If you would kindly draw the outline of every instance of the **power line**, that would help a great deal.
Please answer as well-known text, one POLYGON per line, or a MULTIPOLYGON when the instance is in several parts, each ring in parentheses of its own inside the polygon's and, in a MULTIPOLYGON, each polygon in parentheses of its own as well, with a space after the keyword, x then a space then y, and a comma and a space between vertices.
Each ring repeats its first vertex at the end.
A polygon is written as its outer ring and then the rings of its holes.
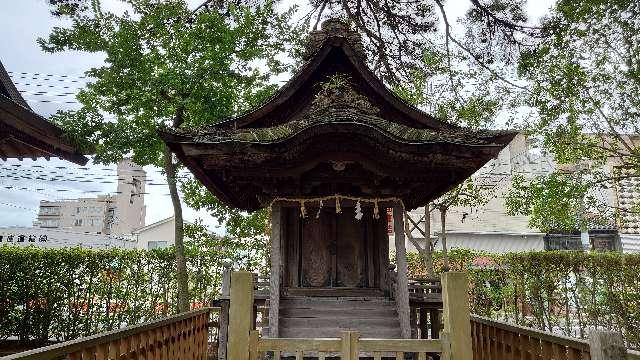
POLYGON ((4 202, 0 202, 0 205, 15 208, 26 210, 37 213, 38 211, 37 209, 33 208, 29 208, 19 205, 12 203, 4 202))
POLYGON ((7 73, 11 75, 12 74, 15 76, 23 76, 28 75, 38 77, 44 77, 48 78, 57 77, 65 78, 84 79, 91 79, 92 77, 81 75, 58 74, 34 73, 36 72, 23 72, 7 71, 7 73))
POLYGON ((71 83, 86 84, 87 82, 88 81, 76 80, 68 78, 57 79, 53 78, 45 78, 32 76, 24 75, 20 75, 18 76, 10 76, 12 80, 15 79, 31 80, 48 81, 53 81, 65 83, 71 83))
POLYGON ((80 90, 84 89, 84 87, 66 86, 55 85, 47 84, 32 83, 14 82, 15 85, 25 86, 36 87, 50 88, 57 89, 75 89, 80 90))
POLYGON ((22 72, 8 71, 6 72, 10 74, 27 75, 41 76, 52 77, 63 77, 67 78, 68 77, 79 78, 84 79, 89 78, 91 78, 84 75, 79 75, 59 74, 50 74, 42 73, 26 72, 22 72))
POLYGON ((42 100, 30 98, 27 98, 27 100, 35 102, 45 103, 64 104, 73 104, 82 105, 82 104, 76 101, 64 101, 46 100, 42 100))
POLYGON ((37 96, 52 96, 50 97, 74 96, 78 94, 74 92, 72 92, 54 93, 45 91, 36 91, 20 90, 19 92, 23 94, 37 96))

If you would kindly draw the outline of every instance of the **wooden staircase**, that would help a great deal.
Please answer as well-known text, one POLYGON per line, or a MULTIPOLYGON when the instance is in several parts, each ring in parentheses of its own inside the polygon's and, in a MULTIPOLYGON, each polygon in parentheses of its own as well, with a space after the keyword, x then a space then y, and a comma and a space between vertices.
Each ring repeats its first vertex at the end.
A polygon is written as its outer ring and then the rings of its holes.
MULTIPOLYGON (((342 330, 359 330, 363 338, 401 338, 400 324, 395 302, 382 297, 283 297, 280 301, 279 337, 286 338, 316 338, 339 337, 342 330)), ((268 334, 268 329, 264 328, 262 334, 268 334)))

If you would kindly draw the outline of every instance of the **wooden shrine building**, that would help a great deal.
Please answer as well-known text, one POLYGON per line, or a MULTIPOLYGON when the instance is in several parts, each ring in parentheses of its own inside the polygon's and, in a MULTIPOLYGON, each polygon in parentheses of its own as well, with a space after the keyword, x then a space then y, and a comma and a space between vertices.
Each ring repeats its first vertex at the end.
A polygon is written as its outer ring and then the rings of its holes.
POLYGON ((17 158, 21 160, 25 158, 35 159, 41 157, 47 158, 56 157, 82 165, 86 164, 88 159, 77 150, 74 146, 63 140, 63 130, 53 124, 43 117, 34 112, 17 90, 1 62, 0 65, 0 159, 17 158))
POLYGON ((249 211, 270 207, 272 212, 269 324, 268 337, 333 337, 343 328, 358 329, 365 337, 410 338, 407 275, 402 211, 422 206, 463 181, 496 155, 515 136, 514 132, 469 130, 433 117, 404 102, 394 94, 368 69, 359 35, 339 20, 329 20, 310 36, 304 65, 269 101, 243 115, 200 130, 162 131, 161 136, 178 157, 215 196, 229 206, 249 211), (396 234, 397 279, 389 279, 389 243, 386 209, 393 208, 396 234), (393 300, 388 296, 395 291, 393 300))

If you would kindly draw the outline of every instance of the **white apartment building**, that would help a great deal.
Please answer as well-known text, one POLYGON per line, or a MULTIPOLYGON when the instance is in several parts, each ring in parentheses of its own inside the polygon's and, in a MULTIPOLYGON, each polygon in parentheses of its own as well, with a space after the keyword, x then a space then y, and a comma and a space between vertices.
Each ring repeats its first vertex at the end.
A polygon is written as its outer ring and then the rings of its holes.
POLYGON ((145 226, 145 210, 144 200, 146 173, 143 168, 129 160, 124 160, 117 165, 117 188, 116 195, 100 195, 94 198, 82 198, 69 200, 51 201, 41 200, 37 219, 34 223, 34 227, 50 229, 63 229, 81 233, 90 233, 112 235, 120 235, 131 234, 134 230, 145 226))

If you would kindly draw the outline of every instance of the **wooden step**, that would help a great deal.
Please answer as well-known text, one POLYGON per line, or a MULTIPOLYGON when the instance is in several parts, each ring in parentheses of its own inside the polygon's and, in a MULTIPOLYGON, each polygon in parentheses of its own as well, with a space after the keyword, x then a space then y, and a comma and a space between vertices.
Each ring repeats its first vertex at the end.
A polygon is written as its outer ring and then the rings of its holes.
POLYGON ((334 318, 292 318, 287 317, 283 318, 280 318, 279 323, 281 327, 292 328, 303 327, 301 328, 312 327, 324 327, 351 328, 355 329, 378 328, 395 328, 399 327, 399 322, 398 318, 334 318))
POLYGON ((334 337, 339 337, 342 331, 351 330, 360 331, 362 337, 385 338, 401 338, 401 333, 399 320, 395 303, 383 297, 371 297, 352 296, 348 297, 282 297, 280 303, 279 336, 297 338, 334 337))
POLYGON ((343 328, 281 328, 280 330, 279 337, 286 338, 339 338, 342 331, 357 330, 361 332, 361 337, 368 338, 375 338, 390 339, 401 338, 401 332, 399 326, 396 328, 373 328, 365 329, 343 328))
POLYGON ((369 312, 376 313, 392 313, 396 312, 396 307, 392 305, 375 307, 362 305, 363 306, 345 306, 343 305, 339 306, 321 305, 315 306, 312 305, 308 306, 280 306, 280 313, 293 312, 296 316, 298 313, 311 312, 315 317, 315 312, 322 316, 326 311, 326 315, 331 315, 343 313, 349 313, 356 314, 369 312))
POLYGON ((356 297, 334 298, 326 297, 319 298, 297 297, 280 298, 280 306, 308 306, 306 305, 320 306, 324 305, 337 307, 362 306, 372 307, 385 306, 395 306, 395 302, 382 298, 362 298, 356 297))
POLYGON ((346 309, 326 308, 321 309, 314 307, 285 307, 280 309, 280 317, 299 318, 355 318, 397 318, 398 316, 395 307, 388 306, 383 308, 378 307, 346 309))

